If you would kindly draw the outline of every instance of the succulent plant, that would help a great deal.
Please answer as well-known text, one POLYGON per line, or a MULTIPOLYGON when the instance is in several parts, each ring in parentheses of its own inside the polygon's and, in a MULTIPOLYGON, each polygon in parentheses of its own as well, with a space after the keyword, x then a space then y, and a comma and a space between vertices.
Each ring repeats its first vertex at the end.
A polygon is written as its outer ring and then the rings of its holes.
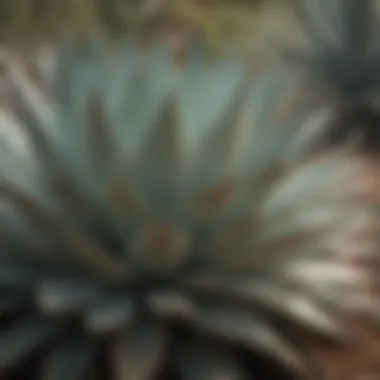
POLYGON ((321 1, 315 0, 298 0, 297 4, 298 14, 308 37, 308 44, 306 48, 291 51, 292 63, 297 62, 302 69, 306 69, 307 79, 304 91, 309 94, 317 95, 318 106, 323 105, 331 109, 328 138, 334 144, 360 137, 366 147, 378 149, 380 141, 379 126, 380 118, 378 102, 379 82, 378 68, 380 61, 380 53, 379 44, 377 39, 379 15, 379 3, 375 0, 354 1, 330 0, 321 1))
POLYGON ((22 140, 2 139, 0 160, 0 374, 28 378, 70 379, 83 378, 93 369, 98 379, 218 379, 285 378, 285 373, 302 373, 307 361, 302 342, 307 333, 336 342, 345 342, 349 335, 341 315, 365 311, 367 306, 352 303, 351 292, 359 292, 369 273, 343 263, 339 251, 327 248, 326 239, 360 207, 350 200, 343 183, 348 171, 340 152, 306 165, 300 164, 318 128, 303 127, 304 114, 288 120, 281 111, 283 78, 280 68, 257 78, 245 63, 226 57, 210 66, 200 46, 193 48, 187 67, 174 69, 168 49, 159 45, 143 54, 131 43, 125 43, 118 60, 110 62, 103 45, 93 42, 85 46, 64 45, 58 54, 58 64, 51 87, 53 96, 42 96, 48 85, 38 89, 10 56, 5 59, 11 107, 20 124, 22 140), (275 374, 267 361, 279 364, 280 374, 275 374))

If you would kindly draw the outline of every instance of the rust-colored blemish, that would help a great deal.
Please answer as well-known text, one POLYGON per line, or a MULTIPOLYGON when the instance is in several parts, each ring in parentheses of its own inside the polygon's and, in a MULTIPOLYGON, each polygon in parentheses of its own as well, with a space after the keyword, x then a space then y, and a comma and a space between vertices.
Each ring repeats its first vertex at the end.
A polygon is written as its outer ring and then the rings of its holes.
POLYGON ((221 212, 230 205, 236 195, 237 191, 237 186, 236 181, 232 180, 226 180, 214 186, 208 188, 197 198, 195 206, 195 210, 199 213, 204 216, 213 216, 217 213, 221 212))
POLYGON ((141 262, 155 267, 168 268, 174 267, 182 262, 188 251, 189 245, 189 241, 187 233, 181 229, 173 226, 169 223, 163 222, 159 222, 143 231, 135 242, 135 246, 133 248, 137 260, 141 262))

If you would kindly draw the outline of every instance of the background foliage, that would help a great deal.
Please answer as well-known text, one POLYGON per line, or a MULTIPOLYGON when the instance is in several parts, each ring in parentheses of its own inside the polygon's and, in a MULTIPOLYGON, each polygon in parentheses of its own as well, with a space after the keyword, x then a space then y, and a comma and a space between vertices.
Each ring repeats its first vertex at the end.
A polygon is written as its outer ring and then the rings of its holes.
POLYGON ((250 39, 253 34, 258 33, 258 25, 262 25, 262 13, 270 9, 272 14, 280 14, 284 12, 278 9, 280 3, 282 7, 291 0, 137 0, 11 0, 1 0, 0 5, 0 39, 2 43, 28 43, 42 39, 50 39, 68 31, 79 36, 84 35, 90 31, 96 30, 113 39, 132 33, 144 36, 157 34, 156 32, 168 33, 179 32, 189 35, 201 35, 214 47, 219 47, 233 39, 239 42, 243 42, 250 39))

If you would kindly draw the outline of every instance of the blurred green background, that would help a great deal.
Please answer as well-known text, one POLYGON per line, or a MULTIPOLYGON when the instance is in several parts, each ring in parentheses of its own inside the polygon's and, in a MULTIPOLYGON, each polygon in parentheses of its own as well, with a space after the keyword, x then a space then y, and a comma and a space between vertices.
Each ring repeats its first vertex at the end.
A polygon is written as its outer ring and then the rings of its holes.
POLYGON ((86 35, 90 31, 96 30, 114 41, 127 34, 134 34, 144 37, 162 35, 169 36, 174 34, 188 37, 201 36, 207 40, 211 47, 220 48, 233 42, 240 46, 251 46, 256 39, 260 39, 268 30, 277 29, 283 25, 290 26, 288 15, 292 0, 65 0, 1 0, 0 5, 0 34, 1 42, 12 45, 27 44, 53 39, 64 33, 69 33, 79 37, 86 35))

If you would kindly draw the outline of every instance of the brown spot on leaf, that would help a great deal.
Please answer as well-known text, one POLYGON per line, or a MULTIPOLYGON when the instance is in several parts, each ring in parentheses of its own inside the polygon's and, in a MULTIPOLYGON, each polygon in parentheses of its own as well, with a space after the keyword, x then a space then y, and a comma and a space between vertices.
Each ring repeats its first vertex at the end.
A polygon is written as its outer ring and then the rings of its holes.
POLYGON ((195 204, 195 208, 196 212, 206 217, 208 216, 211 217, 223 211, 231 204, 235 197, 237 192, 237 185, 236 181, 232 180, 226 180, 214 186, 207 188, 196 200, 195 204))
POLYGON ((186 257, 189 249, 190 242, 187 233, 183 230, 165 222, 159 222, 142 231, 132 245, 132 251, 135 256, 135 260, 141 263, 145 266, 163 270, 172 269, 180 265, 186 257))

